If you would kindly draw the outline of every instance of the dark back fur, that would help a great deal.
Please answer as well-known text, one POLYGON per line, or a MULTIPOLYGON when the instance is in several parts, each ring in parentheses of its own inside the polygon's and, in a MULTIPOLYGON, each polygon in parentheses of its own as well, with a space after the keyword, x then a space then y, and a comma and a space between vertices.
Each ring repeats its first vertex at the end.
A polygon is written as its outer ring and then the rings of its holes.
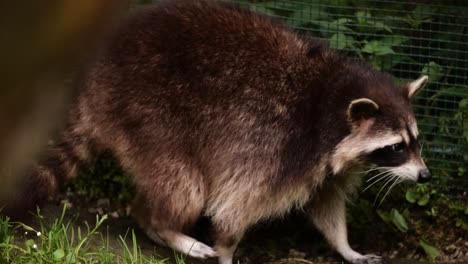
POLYGON ((291 177, 301 176, 308 167, 316 163, 322 154, 330 152, 351 131, 346 116, 346 110, 351 100, 364 97, 370 98, 382 106, 382 117, 391 120, 402 113, 393 113, 397 109, 410 112, 409 102, 402 89, 396 89, 390 76, 377 72, 364 63, 351 61, 336 54, 318 42, 303 39, 267 18, 226 4, 209 1, 179 1, 163 4, 156 9, 144 10, 129 19, 111 41, 92 78, 95 83, 88 88, 86 100, 94 103, 95 111, 102 114, 97 123, 109 123, 110 127, 117 126, 130 138, 148 151, 156 153, 178 151, 196 159, 198 163, 205 164, 221 158, 233 166, 238 161, 233 150, 235 144, 250 144, 254 146, 250 151, 251 158, 268 154, 281 160, 281 170, 271 176, 272 180, 281 184, 291 177))

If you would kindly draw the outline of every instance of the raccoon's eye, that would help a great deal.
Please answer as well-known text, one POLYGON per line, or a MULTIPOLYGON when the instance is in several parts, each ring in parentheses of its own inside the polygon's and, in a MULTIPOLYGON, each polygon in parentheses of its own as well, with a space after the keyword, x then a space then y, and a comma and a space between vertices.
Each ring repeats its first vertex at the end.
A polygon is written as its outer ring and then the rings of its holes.
POLYGON ((403 151, 405 148, 405 144, 403 143, 399 143, 391 145, 391 147, 392 151, 397 152, 403 152, 403 151))

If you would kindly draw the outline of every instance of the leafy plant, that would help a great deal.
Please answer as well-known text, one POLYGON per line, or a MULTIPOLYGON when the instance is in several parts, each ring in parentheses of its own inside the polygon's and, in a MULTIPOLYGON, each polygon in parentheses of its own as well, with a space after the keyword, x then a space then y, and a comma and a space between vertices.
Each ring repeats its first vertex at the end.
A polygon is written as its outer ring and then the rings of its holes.
POLYGON ((429 204, 431 197, 431 195, 435 195, 438 192, 434 189, 430 189, 428 185, 424 184, 417 184, 417 185, 407 190, 406 193, 405 197, 408 202, 412 204, 416 204, 420 206, 425 206, 429 204))
POLYGON ((437 257, 441 254, 440 250, 433 246, 429 244, 425 241, 424 240, 420 240, 419 242, 419 246, 423 249, 430 263, 434 263, 437 257))
POLYGON ((379 215, 384 222, 391 224, 400 231, 404 233, 405 233, 409 230, 407 222, 405 218, 397 209, 393 208, 392 208, 390 212, 388 213, 382 210, 377 210, 378 215, 379 215))
POLYGON ((449 213, 451 218, 454 219, 455 226, 459 227, 468 232, 468 203, 467 201, 457 200, 452 200, 446 201, 448 200, 444 198, 445 204, 447 204, 448 209, 448 213, 449 213))

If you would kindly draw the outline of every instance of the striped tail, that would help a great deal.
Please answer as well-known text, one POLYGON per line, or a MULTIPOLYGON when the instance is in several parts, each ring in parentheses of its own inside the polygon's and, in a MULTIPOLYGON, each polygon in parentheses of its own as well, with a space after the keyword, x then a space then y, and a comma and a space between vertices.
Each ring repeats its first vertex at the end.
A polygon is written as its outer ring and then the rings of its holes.
POLYGON ((35 211, 35 207, 45 200, 54 196, 65 183, 76 176, 80 166, 89 160, 91 151, 91 145, 89 140, 85 137, 73 131, 77 130, 68 129, 64 134, 60 142, 49 147, 39 160, 24 176, 21 183, 8 199, 2 212, 13 219, 27 219, 30 211, 35 211))

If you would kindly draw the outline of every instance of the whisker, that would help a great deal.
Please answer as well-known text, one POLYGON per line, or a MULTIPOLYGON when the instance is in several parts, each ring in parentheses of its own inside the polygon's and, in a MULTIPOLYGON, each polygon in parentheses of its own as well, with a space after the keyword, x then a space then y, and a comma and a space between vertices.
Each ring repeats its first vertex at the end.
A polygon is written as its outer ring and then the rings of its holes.
POLYGON ((375 205, 377 201, 380 194, 383 190, 391 181, 397 177, 399 177, 391 172, 391 175, 387 181, 386 181, 377 194, 376 197, 374 201, 374 205, 375 205))
POLYGON ((367 180, 365 181, 367 182, 372 181, 372 179, 376 178, 381 175, 387 172, 389 172, 389 170, 384 170, 386 171, 381 172, 376 175, 373 176, 367 180))
POLYGON ((373 171, 378 170, 384 167, 373 167, 367 170, 361 171, 356 171, 352 173, 354 174, 366 174, 373 171))
POLYGON ((399 177, 397 177, 391 186, 390 186, 385 194, 377 207, 381 207, 380 206, 383 202, 387 196, 391 191, 394 187, 403 181, 404 180, 399 177))
POLYGON ((380 178, 373 182, 365 188, 362 192, 362 193, 369 189, 370 188, 377 183, 384 179, 388 176, 389 176, 391 172, 387 171, 385 173, 387 174, 382 175, 380 178))
POLYGON ((372 167, 370 168, 366 171, 364 172, 368 172, 366 173, 373 171, 381 169, 384 169, 386 167, 372 167))

